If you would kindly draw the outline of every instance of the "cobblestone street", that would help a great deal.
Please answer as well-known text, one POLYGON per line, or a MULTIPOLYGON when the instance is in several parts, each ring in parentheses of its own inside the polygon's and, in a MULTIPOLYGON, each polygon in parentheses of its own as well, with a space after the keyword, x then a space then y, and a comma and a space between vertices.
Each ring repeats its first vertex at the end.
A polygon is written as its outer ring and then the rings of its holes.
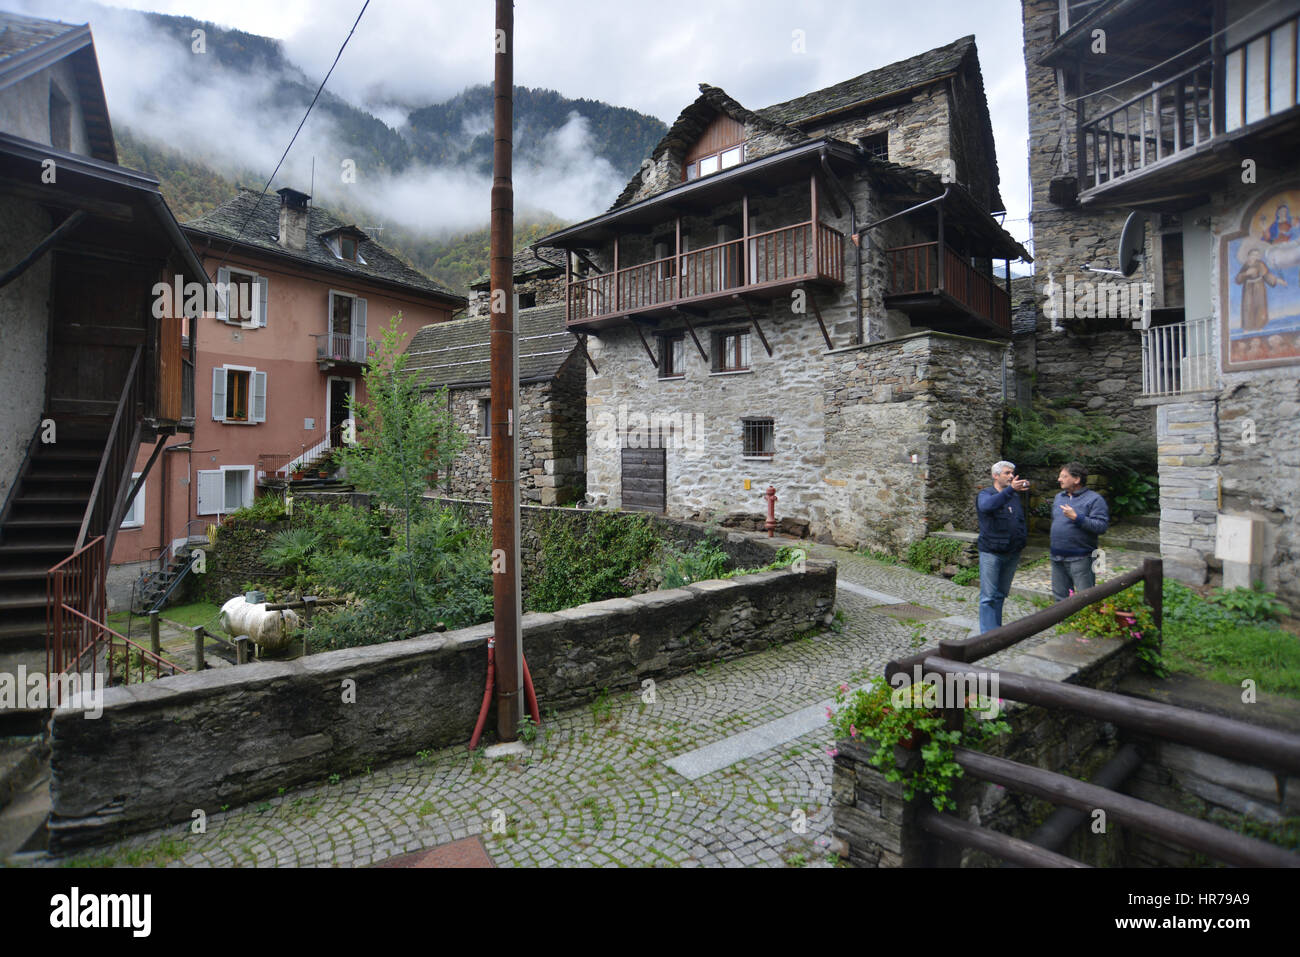
MULTIPOLYGON (((133 837, 85 858, 94 863, 164 863, 173 866, 361 866, 478 834, 497 866, 829 866, 829 735, 824 709, 839 682, 861 683, 894 657, 928 640, 966 635, 977 615, 978 590, 829 547, 813 546, 813 554, 839 561, 841 628, 657 684, 652 703, 630 691, 560 714, 548 714, 526 758, 490 760, 459 747, 425 753, 350 777, 288 791, 261 804, 224 809, 206 808, 207 833, 195 834, 183 824, 133 837), (929 620, 911 620, 908 609, 881 610, 900 601, 924 607, 929 620)), ((1014 598, 1006 602, 1006 621, 1033 611, 1030 603, 1014 598)))

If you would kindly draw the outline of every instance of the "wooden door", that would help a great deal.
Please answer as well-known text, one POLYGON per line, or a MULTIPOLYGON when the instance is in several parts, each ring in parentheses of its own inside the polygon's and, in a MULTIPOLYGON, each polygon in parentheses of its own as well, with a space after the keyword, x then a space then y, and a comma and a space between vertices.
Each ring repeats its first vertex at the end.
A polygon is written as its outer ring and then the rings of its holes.
POLYGON ((623 448, 621 464, 621 500, 623 510, 646 511, 664 513, 666 509, 666 448, 623 448))

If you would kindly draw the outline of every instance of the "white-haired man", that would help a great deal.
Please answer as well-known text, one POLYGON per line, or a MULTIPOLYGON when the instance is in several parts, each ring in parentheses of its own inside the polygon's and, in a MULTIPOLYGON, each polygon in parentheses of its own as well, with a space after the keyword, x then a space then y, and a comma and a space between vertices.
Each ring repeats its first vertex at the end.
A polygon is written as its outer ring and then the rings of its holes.
POLYGON ((1010 590, 1021 552, 1027 541, 1027 523, 1022 503, 1017 493, 1029 489, 1028 481, 1016 477, 1014 463, 1000 460, 991 466, 993 485, 980 491, 976 500, 980 531, 978 541, 980 576, 979 622, 981 634, 1001 626, 1003 604, 1010 590))

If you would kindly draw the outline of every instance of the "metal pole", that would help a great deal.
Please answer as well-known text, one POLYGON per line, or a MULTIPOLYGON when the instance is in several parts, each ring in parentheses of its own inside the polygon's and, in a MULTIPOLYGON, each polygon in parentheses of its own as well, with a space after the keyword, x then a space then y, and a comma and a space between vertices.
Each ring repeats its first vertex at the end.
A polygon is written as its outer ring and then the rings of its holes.
POLYGON ((149 624, 150 644, 152 653, 156 656, 160 656, 160 614, 157 610, 149 611, 149 624))
POLYGON ((494 565, 494 587, 495 673, 498 738, 503 741, 516 740, 520 714, 519 690, 522 684, 522 650, 518 626, 521 617, 517 495, 518 469, 514 427, 515 391, 515 339, 513 289, 513 188, 512 184, 513 0, 496 0, 494 107, 494 180, 491 193, 491 316, 490 321, 491 447, 493 503, 492 537, 494 565))

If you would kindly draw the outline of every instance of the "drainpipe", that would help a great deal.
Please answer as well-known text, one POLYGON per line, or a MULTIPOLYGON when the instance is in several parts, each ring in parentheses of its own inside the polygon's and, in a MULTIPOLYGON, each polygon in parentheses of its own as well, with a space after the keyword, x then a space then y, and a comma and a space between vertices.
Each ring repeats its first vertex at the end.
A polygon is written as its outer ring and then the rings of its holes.
MULTIPOLYGON (((855 242, 854 263, 857 341, 860 345, 864 340, 864 327, 861 273, 861 246, 855 242)), ((850 229, 850 236, 860 235, 857 226, 857 211, 854 202, 835 176, 829 165, 825 146, 820 152, 820 162, 829 182, 836 188, 849 207, 851 220, 850 229)), ((817 226, 815 222, 812 226, 815 238, 817 226)))

